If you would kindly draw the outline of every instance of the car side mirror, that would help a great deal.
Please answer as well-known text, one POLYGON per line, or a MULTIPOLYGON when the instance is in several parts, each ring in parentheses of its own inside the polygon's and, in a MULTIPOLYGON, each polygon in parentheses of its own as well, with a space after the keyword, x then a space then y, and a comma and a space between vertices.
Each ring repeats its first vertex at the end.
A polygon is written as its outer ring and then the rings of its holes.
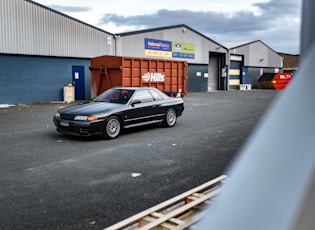
POLYGON ((132 101, 131 105, 134 106, 136 104, 140 104, 142 102, 139 100, 136 100, 132 101))

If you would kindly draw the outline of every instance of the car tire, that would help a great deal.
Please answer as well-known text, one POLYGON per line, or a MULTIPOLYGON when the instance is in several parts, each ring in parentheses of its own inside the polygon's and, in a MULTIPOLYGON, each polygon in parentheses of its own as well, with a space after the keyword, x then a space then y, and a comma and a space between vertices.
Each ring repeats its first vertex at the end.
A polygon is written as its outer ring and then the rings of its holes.
POLYGON ((176 123, 177 119, 177 115, 175 110, 171 108, 172 109, 168 109, 165 115, 165 118, 163 122, 163 126, 166 127, 173 127, 176 123))
POLYGON ((119 118, 115 116, 112 116, 106 121, 104 131, 104 135, 103 135, 105 139, 115 139, 119 134, 121 130, 121 124, 119 118))

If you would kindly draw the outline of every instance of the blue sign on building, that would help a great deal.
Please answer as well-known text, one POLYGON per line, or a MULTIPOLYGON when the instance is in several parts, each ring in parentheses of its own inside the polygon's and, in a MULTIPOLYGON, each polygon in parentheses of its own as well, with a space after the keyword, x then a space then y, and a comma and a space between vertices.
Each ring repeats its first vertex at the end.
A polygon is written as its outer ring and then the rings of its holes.
POLYGON ((152 50, 167 51, 171 52, 172 50, 172 43, 171 41, 159 40, 155 39, 145 38, 145 50, 152 50))

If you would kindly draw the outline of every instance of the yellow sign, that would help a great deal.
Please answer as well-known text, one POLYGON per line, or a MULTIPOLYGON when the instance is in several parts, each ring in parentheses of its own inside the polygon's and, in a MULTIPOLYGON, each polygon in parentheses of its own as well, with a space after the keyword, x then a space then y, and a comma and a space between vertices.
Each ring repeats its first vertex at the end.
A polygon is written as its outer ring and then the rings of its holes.
POLYGON ((165 57, 168 58, 179 58, 194 59, 195 57, 195 46, 196 45, 187 43, 179 42, 174 42, 170 41, 160 40, 149 38, 145 38, 144 41, 145 42, 144 46, 145 56, 165 57))
POLYGON ((157 50, 145 50, 145 56, 149 56, 162 57, 172 58, 172 52, 163 51, 157 50))
POLYGON ((172 56, 175 58, 185 58, 194 59, 195 57, 195 45, 193 44, 184 43, 180 42, 172 42, 172 52, 173 52, 172 56))

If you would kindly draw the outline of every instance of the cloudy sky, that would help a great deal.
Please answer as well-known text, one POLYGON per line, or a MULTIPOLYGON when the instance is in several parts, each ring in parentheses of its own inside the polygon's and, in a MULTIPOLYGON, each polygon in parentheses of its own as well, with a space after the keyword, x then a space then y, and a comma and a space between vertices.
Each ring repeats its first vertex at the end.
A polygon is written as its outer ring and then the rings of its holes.
POLYGON ((251 41, 260 40, 278 52, 294 54, 299 54, 300 44, 300 31, 302 0, 194 0, 161 0, 157 1, 139 0, 43 0, 33 0, 39 3, 111 33, 116 33, 127 32, 144 29, 184 24, 220 43, 246 41, 251 41))

